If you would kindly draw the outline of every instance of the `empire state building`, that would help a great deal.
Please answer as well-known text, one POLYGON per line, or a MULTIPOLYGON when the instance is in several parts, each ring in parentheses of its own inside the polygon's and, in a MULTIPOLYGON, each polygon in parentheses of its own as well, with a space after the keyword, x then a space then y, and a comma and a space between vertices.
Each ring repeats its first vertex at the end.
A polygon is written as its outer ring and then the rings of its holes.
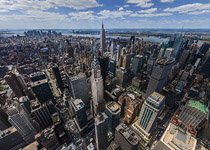
POLYGON ((102 55, 106 50, 106 42, 105 31, 103 23, 102 22, 102 27, 100 33, 100 48, 102 55))

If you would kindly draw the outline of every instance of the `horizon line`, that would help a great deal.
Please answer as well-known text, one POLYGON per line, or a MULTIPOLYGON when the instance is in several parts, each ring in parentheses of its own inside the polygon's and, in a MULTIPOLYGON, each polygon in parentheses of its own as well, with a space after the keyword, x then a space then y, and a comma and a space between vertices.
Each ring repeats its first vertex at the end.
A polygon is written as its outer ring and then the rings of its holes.
MULTIPOLYGON (((0 28, 0 30, 100 30, 100 28, 24 28, 26 29, 20 28, 0 28)), ((105 28, 105 30, 121 29, 136 30, 158 30, 156 29, 163 30, 175 30, 173 29, 178 30, 210 30, 210 28, 183 28, 185 29, 181 28, 105 28)))

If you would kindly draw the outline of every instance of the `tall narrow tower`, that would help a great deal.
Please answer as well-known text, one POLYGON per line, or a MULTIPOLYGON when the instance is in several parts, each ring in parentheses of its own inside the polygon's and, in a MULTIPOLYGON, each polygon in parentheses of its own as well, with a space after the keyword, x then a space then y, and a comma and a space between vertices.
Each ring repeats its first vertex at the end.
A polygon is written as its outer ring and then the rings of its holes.
POLYGON ((96 142, 97 150, 106 150, 108 145, 108 139, 107 135, 108 131, 108 116, 104 113, 99 113, 95 118, 95 126, 96 142))
POLYGON ((103 23, 102 22, 102 27, 100 33, 100 48, 102 55, 106 50, 106 42, 105 31, 103 23))
POLYGON ((104 99, 103 97, 104 93, 103 80, 101 74, 101 69, 99 63, 97 59, 95 59, 92 63, 92 69, 91 82, 92 96, 93 102, 92 100, 93 104, 93 109, 92 109, 94 113, 94 115, 98 114, 100 111, 101 113, 104 107, 104 99))

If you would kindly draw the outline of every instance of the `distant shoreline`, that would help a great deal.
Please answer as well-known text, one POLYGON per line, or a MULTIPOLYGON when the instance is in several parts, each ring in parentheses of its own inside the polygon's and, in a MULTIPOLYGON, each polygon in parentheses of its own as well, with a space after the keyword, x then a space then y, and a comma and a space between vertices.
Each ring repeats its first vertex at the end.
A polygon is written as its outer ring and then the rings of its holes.
MULTIPOLYGON (((149 38, 155 39, 154 42, 165 42, 168 37, 174 34, 184 34, 188 36, 197 36, 199 40, 200 39, 210 40, 210 29, 106 29, 106 32, 107 38, 115 38, 119 37, 124 38, 128 38, 131 36, 135 36, 138 38, 151 39, 149 38)), ((13 30, 0 29, 0 37, 8 37, 20 35, 20 36, 24 36, 24 32, 36 30, 34 31, 43 31, 45 32, 51 30, 49 31, 54 31, 62 33, 62 35, 67 36, 89 37, 91 37, 99 38, 100 33, 100 29, 66 29, 35 29, 31 30, 23 29, 11 29, 13 30)))

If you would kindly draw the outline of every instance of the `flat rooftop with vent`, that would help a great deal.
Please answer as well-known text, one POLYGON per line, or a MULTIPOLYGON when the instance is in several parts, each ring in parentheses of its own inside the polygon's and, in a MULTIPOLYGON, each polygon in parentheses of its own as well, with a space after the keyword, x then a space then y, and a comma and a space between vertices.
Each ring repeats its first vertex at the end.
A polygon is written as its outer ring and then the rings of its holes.
POLYGON ((81 99, 76 99, 72 101, 73 106, 76 111, 77 111, 83 108, 85 104, 84 103, 81 99))
POLYGON ((171 123, 170 123, 163 135, 159 143, 158 143, 156 148, 153 149, 158 150, 162 149, 166 150, 195 150, 196 148, 196 146, 197 140, 188 133, 183 131, 183 130, 171 123))
POLYGON ((130 129, 132 128, 130 128, 126 125, 122 123, 120 124, 116 127, 116 131, 119 131, 128 142, 132 145, 137 145, 138 143, 138 138, 136 134, 133 130, 130 129))

